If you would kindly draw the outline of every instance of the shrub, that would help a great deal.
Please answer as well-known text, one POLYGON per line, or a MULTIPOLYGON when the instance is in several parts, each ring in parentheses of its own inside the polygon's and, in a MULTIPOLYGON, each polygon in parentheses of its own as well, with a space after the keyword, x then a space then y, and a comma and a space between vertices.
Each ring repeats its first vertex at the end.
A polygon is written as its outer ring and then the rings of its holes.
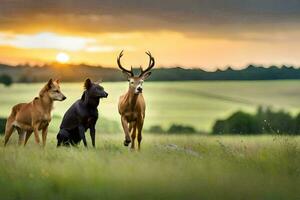
POLYGON ((153 133, 165 133, 165 130, 159 125, 154 125, 150 127, 148 131, 148 132, 153 133))
POLYGON ((254 117, 249 114, 239 111, 230 116, 227 120, 218 120, 215 124, 213 128, 213 133, 216 134, 256 134, 259 132, 258 129, 258 125, 255 120, 254 117))
POLYGON ((4 74, 0 76, 0 83, 4 84, 5 86, 9 86, 13 83, 13 79, 11 78, 12 77, 6 74, 4 74))
POLYGON ((265 134, 263 133, 272 134, 300 134, 300 113, 295 119, 288 113, 281 110, 276 112, 268 108, 264 109, 261 107, 259 107, 255 115, 248 114, 241 111, 236 112, 224 120, 217 120, 214 125, 212 129, 212 134, 265 134))
POLYGON ((217 120, 214 125, 213 128, 212 132, 214 133, 212 134, 223 135, 221 134, 226 134, 228 130, 229 129, 225 126, 227 125, 226 120, 217 120))
POLYGON ((150 133, 167 134, 189 134, 198 133, 196 129, 193 127, 188 125, 172 124, 167 130, 163 129, 160 125, 155 125, 151 126, 148 130, 145 130, 150 133))
POLYGON ((175 124, 171 125, 167 131, 167 133, 171 133, 175 134, 182 133, 188 133, 186 134, 192 133, 196 133, 196 131, 194 127, 185 125, 184 125, 175 124))
POLYGON ((0 118, 0 134, 4 134, 5 130, 6 120, 5 118, 0 118))

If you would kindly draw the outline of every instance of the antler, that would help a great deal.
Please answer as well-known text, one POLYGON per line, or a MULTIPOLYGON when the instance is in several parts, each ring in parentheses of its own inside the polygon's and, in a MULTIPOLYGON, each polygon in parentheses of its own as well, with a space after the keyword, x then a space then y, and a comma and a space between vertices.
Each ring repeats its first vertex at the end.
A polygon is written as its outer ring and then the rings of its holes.
POLYGON ((146 72, 148 72, 153 68, 155 64, 155 60, 154 59, 149 51, 146 51, 148 52, 144 52, 149 56, 149 64, 148 66, 144 71, 141 66, 140 69, 141 72, 139 77, 143 76, 146 72))
POLYGON ((120 60, 123 55, 123 51, 125 50, 122 50, 119 55, 117 59, 118 67, 124 72, 132 76, 134 76, 134 74, 132 68, 131 66, 131 70, 130 71, 126 69, 123 67, 122 66, 120 60))

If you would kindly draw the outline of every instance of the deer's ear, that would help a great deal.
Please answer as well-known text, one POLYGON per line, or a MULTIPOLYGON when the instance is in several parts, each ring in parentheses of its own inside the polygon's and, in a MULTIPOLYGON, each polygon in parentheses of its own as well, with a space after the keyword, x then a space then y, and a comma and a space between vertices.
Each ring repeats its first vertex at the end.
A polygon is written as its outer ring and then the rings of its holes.
POLYGON ((130 81, 131 75, 129 73, 125 72, 123 72, 123 74, 129 82, 129 79, 130 81))
POLYGON ((88 88, 89 90, 92 85, 92 81, 88 78, 89 79, 86 79, 84 84, 84 88, 88 90, 88 88))
POLYGON ((142 79, 147 79, 151 74, 150 70, 149 72, 145 73, 142 77, 144 78, 142 79))

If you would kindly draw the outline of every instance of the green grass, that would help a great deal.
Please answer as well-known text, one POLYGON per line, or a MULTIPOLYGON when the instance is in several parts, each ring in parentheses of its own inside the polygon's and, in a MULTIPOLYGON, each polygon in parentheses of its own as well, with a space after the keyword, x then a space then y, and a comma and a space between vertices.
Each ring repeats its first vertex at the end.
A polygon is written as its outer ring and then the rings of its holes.
MULTIPOLYGON (((82 83, 63 83, 61 87, 68 99, 64 102, 56 102, 46 148, 43 149, 35 145, 32 136, 27 147, 17 147, 17 136, 15 132, 6 149, 0 144, 0 199, 151 199, 268 199, 272 200, 281 199, 300 199, 299 187, 300 183, 300 137, 278 136, 213 136, 159 135, 143 134, 142 152, 132 151, 122 145, 124 136, 119 127, 119 116, 117 110, 118 96, 127 89, 127 83, 103 83, 109 94, 109 98, 102 101, 100 107, 100 119, 97 126, 97 148, 56 148, 56 141, 55 137, 63 114, 73 102, 81 96, 82 90, 82 83), (119 134, 105 134, 113 132, 119 134)), ((192 125, 199 130, 209 131, 215 119, 225 117, 239 109, 254 112, 258 105, 270 105, 277 109, 283 108, 295 114, 300 109, 300 81, 264 81, 248 82, 243 82, 146 82, 144 94, 147 102, 146 121, 146 128, 152 125, 158 124, 166 127, 173 123, 192 125)), ((0 116, 6 117, 9 113, 12 106, 18 103, 31 101, 38 93, 43 84, 15 84, 9 88, 0 87, 0 116)))
MULTIPOLYGON (((220 81, 210 82, 203 82, 196 81, 192 82, 145 82, 144 87, 144 94, 147 106, 145 126, 147 129, 152 125, 161 125, 165 128, 169 127, 172 123, 191 125, 195 127, 199 130, 210 131, 215 120, 221 118, 225 118, 233 112, 240 109, 251 112, 254 112, 258 105, 269 105, 276 109, 282 108, 295 114, 299 112, 300 104, 300 81, 230 81, 224 82, 220 81)), ((98 123, 98 130, 101 131, 119 132, 120 128, 120 118, 117 109, 118 97, 127 90, 127 82, 120 82, 118 83, 104 83, 103 85, 109 94, 109 98, 102 101, 99 108, 102 120, 98 123)), ((0 86, 0 91, 1 95, 0 102, 0 116, 6 117, 9 113, 12 106, 20 102, 30 102, 38 93, 43 84, 15 84, 11 87, 7 88, 0 86)), ((56 102, 53 113, 56 117, 51 125, 50 130, 56 132, 60 122, 60 119, 68 108, 76 99, 80 98, 83 90, 82 83, 62 83, 61 88, 68 98, 65 102, 56 102)))
POLYGON ((221 137, 205 136, 164 136, 144 134, 144 139, 141 152, 132 151, 122 146, 123 135, 97 135, 97 149, 85 149, 81 146, 77 148, 55 148, 55 134, 50 134, 45 150, 34 145, 33 136, 26 147, 17 147, 16 133, 7 148, 0 147, 0 189, 1 199, 151 199, 268 199, 272 200, 279 199, 299 199, 300 195, 299 187, 300 181, 300 137, 274 136, 239 137, 225 136, 221 137))

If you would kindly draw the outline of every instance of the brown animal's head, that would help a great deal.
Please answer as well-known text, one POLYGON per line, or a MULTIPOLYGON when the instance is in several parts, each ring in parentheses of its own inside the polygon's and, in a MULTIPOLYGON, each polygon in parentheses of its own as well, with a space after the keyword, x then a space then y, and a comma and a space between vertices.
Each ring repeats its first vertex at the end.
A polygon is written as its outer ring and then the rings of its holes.
POLYGON ((60 85, 60 81, 58 80, 53 81, 51 78, 48 82, 40 92, 40 96, 48 95, 53 101, 62 101, 66 99, 66 98, 61 91, 60 88, 59 83, 60 85))
POLYGON ((148 66, 144 71, 141 66, 140 68, 140 72, 139 76, 135 76, 132 68, 132 66, 130 71, 124 68, 121 64, 120 60, 123 55, 123 51, 122 50, 117 59, 117 62, 119 67, 125 75, 126 75, 129 82, 129 89, 135 93, 133 94, 138 94, 142 93, 143 89, 143 84, 144 80, 148 78, 151 74, 151 72, 150 70, 154 67, 155 63, 155 61, 150 52, 146 52, 146 53, 149 57, 149 64, 148 66))

